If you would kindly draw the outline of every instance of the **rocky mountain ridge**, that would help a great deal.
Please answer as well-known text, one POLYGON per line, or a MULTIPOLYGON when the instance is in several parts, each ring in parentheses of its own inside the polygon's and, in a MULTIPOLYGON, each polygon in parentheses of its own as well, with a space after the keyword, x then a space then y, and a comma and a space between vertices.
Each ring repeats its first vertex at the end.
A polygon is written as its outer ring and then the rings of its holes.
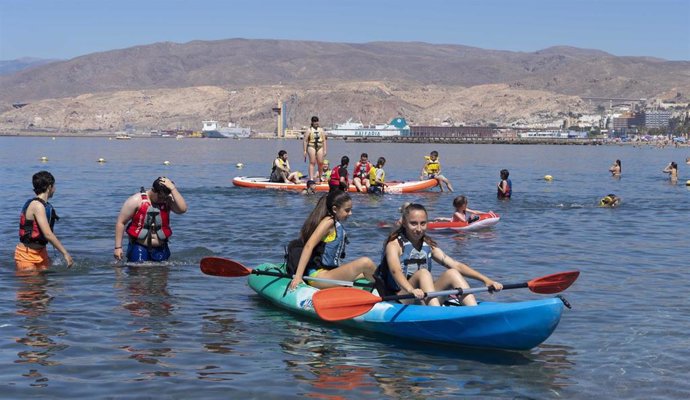
POLYGON ((0 77, 0 131, 23 129, 28 127, 64 130, 120 130, 127 123, 146 129, 199 129, 203 119, 231 120, 259 131, 273 131, 276 119, 271 110, 279 100, 287 101, 289 125, 303 126, 312 114, 320 115, 328 126, 351 118, 365 122, 387 122, 393 117, 402 116, 415 125, 450 123, 472 125, 495 123, 501 125, 559 118, 569 113, 590 113, 596 105, 586 97, 634 99, 664 96, 682 101, 690 97, 690 61, 668 61, 644 57, 618 57, 596 50, 555 47, 532 53, 487 50, 464 46, 379 42, 359 44, 266 40, 231 39, 219 41, 196 41, 184 44, 162 43, 92 54, 37 67, 0 77), (29 103, 24 108, 14 109, 12 103, 29 103))

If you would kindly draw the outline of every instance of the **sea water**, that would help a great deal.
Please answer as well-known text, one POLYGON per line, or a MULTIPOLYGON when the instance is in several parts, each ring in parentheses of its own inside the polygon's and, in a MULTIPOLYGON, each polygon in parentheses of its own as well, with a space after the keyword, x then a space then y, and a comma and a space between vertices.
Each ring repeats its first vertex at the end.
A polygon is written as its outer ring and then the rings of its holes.
MULTIPOLYGON (((690 155, 690 149, 619 146, 557 146, 398 144, 329 141, 329 158, 333 167, 343 154, 355 162, 364 151, 372 161, 384 155, 388 180, 417 180, 426 154, 438 149, 444 173, 452 182, 456 193, 433 191, 403 195, 353 195, 353 214, 346 223, 349 237, 348 258, 366 255, 378 262, 386 231, 378 228, 379 222, 396 220, 402 201, 426 204, 431 217, 451 217, 453 196, 467 194, 470 208, 500 213, 502 221, 492 229, 473 233, 433 235, 445 252, 503 283, 520 282, 560 271, 581 270, 580 279, 563 294, 574 308, 565 311, 559 326, 545 343, 528 352, 502 352, 417 343, 351 330, 289 314, 262 301, 246 284, 246 279, 205 276, 199 269, 200 258, 213 255, 236 260, 248 266, 282 261, 284 245, 294 237, 319 196, 232 187, 232 176, 267 176, 278 150, 287 149, 292 168, 307 173, 300 140, 160 139, 109 140, 104 138, 0 137, 0 282, 0 379, 3 397, 12 398, 448 398, 455 397, 676 399, 690 396, 687 372, 690 362, 689 247, 688 216, 690 167, 680 162, 690 155), (159 176, 171 177, 190 206, 186 215, 172 215, 171 261, 163 266, 126 267, 113 260, 114 224, 123 201, 159 176), (45 168, 57 178, 57 191, 52 201, 61 217, 54 230, 76 261, 68 270, 60 254, 49 247, 55 264, 48 274, 17 276, 13 261, 21 205, 32 196, 31 175, 45 168), (496 186, 501 168, 510 169, 514 197, 508 201, 496 200, 496 186), (597 208, 599 198, 613 192, 624 200, 617 209, 597 208), (679 183, 672 185, 661 171, 671 161, 679 162, 679 183), (612 178, 607 170, 615 159, 622 159, 622 178, 612 178)), ((543 297, 525 289, 480 296, 480 300, 513 301, 543 297)))

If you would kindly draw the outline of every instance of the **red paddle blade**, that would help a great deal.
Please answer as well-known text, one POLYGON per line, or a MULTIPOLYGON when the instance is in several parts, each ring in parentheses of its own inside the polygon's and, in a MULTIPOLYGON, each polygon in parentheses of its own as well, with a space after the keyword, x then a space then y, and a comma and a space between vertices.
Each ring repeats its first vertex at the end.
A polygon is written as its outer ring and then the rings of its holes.
POLYGON ((230 277, 237 277, 249 275, 251 270, 240 263, 232 260, 218 257, 203 257, 200 263, 200 268, 203 273, 208 275, 230 277))
POLYGON ((562 292, 572 285, 578 277, 580 273, 579 271, 569 271, 549 275, 534 279, 528 282, 528 287, 532 292, 544 294, 550 294, 562 292))
POLYGON ((354 318, 367 312, 377 303, 382 301, 381 297, 372 294, 366 291, 362 290, 344 287, 336 287, 321 290, 315 293, 312 298, 312 302, 315 310, 321 319, 328 321, 336 321, 354 318))

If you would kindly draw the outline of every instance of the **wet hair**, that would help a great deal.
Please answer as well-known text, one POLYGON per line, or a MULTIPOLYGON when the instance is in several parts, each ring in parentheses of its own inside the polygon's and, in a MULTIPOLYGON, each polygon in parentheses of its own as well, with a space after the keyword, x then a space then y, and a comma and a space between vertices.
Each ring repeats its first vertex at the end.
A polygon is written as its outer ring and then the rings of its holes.
POLYGON ((288 152, 284 150, 280 150, 278 153, 278 157, 280 158, 288 152))
POLYGON ((507 169, 503 169, 500 171, 500 175, 501 179, 508 179, 509 175, 509 171, 507 169))
POLYGON ((386 159, 383 157, 379 157, 376 164, 376 167, 379 168, 384 166, 386 162, 386 159))
POLYGON ((310 186, 314 185, 317 183, 313 180, 308 180, 306 183, 307 189, 310 186))
POLYGON ((349 161, 350 161, 348 156, 344 156, 341 158, 341 162, 340 164, 341 166, 345 166, 349 165, 349 161))
MULTIPOLYGON (((426 209, 423 205, 416 203, 411 203, 402 209, 402 222, 401 226, 397 229, 391 232, 384 243, 384 247, 390 242, 396 240, 400 236, 406 236, 405 224, 410 214, 414 211, 423 211, 428 220, 428 214, 426 209)), ((425 234, 422 240, 432 247, 437 247, 436 242, 431 238, 425 234)))
POLYGON ((161 182, 166 177, 159 177, 153 182, 152 187, 152 189, 154 193, 161 194, 165 196, 168 196, 171 192, 171 190, 161 182))
POLYGON ((316 229, 318 225, 324 218, 329 217, 333 218, 335 221, 335 215, 333 211, 334 206, 338 208, 342 206, 345 202, 351 201, 351 196, 346 192, 337 190, 328 193, 328 194, 321 197, 312 211, 305 221, 300 232, 300 237, 304 244, 307 242, 316 229))
POLYGON ((439 152, 435 150, 430 152, 430 156, 435 156, 437 157, 439 153, 437 153, 439 152))
POLYGON ((36 195, 46 192, 51 185, 54 185, 55 181, 54 176, 50 172, 46 171, 39 171, 32 176, 32 182, 34 191, 36 195))
POLYGON ((671 162, 671 167, 675 169, 677 169, 677 165, 676 162, 671 162))
POLYGON ((456 209, 464 205, 467 205, 468 201, 467 197, 463 195, 462 195, 455 197, 455 199, 453 201, 453 205, 456 209))
POLYGON ((320 119, 316 116, 312 116, 311 119, 312 124, 314 122, 318 122, 319 120, 320 119))

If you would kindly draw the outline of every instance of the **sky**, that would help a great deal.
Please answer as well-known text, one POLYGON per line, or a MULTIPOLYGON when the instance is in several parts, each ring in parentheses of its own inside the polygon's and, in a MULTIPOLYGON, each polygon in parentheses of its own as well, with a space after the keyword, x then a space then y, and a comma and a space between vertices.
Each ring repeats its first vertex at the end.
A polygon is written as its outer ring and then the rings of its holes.
POLYGON ((184 43, 194 40, 217 40, 234 38, 304 40, 355 43, 386 41, 465 45, 487 49, 530 52, 561 45, 602 50, 617 56, 647 56, 673 60, 690 60, 690 0, 350 0, 191 0, 0 0, 0 60, 11 60, 26 57, 49 59, 69 59, 86 54, 160 42, 184 43))

